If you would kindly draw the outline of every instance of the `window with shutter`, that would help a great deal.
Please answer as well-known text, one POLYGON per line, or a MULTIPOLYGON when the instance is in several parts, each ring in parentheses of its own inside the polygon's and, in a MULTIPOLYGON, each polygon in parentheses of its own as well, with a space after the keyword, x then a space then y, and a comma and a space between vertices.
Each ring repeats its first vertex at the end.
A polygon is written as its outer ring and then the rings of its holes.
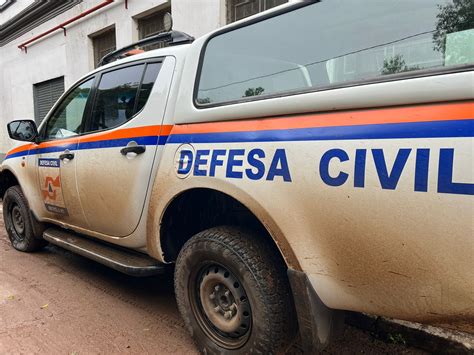
POLYGON ((227 12, 227 22, 230 23, 234 22, 253 15, 271 8, 288 2, 288 0, 227 0, 226 4, 227 12))
MULTIPOLYGON (((137 20, 138 25, 139 39, 143 39, 151 36, 156 35, 165 31, 165 26, 163 20, 164 16, 167 12, 171 13, 171 6, 163 9, 145 17, 141 18, 137 20)), ((155 45, 146 46, 146 50, 150 50, 165 47, 166 43, 153 44, 155 45)))
POLYGON ((56 102, 59 98, 64 92, 64 77, 61 77, 34 84, 33 86, 34 96, 35 120, 38 125, 44 119, 46 115, 56 102))
POLYGON ((104 56, 116 50, 116 40, 115 27, 92 37, 94 52, 94 67, 97 68, 99 63, 104 56))

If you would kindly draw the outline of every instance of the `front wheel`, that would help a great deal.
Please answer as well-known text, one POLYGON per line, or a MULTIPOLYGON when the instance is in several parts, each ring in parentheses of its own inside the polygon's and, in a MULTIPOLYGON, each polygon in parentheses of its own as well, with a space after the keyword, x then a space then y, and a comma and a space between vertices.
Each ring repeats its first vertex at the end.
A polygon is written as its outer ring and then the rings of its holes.
POLYGON ((234 227, 216 227, 197 234, 188 241, 180 252, 176 265, 175 278, 175 291, 179 309, 188 329, 202 352, 210 354, 224 353, 273 353, 283 351, 292 339, 296 330, 296 324, 294 308, 285 266, 280 259, 276 248, 267 246, 258 236, 234 227))
POLYGON ((36 221, 29 210, 28 203, 19 186, 12 186, 6 192, 3 201, 3 213, 4 221, 8 236, 13 247, 19 251, 28 252, 36 251, 44 247, 48 243, 44 240, 40 238, 44 227, 36 221))

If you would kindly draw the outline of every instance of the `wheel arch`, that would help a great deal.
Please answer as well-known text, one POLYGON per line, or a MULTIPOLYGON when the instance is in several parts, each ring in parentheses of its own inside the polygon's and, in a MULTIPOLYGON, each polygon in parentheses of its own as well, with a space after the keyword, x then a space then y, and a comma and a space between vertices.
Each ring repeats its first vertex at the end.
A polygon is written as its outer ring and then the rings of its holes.
POLYGON ((7 169, 4 169, 0 171, 0 199, 2 199, 8 189, 13 186, 18 185, 21 187, 19 181, 19 180, 16 176, 11 170, 7 169))
POLYGON ((276 248, 287 267, 297 270, 302 270, 298 260, 287 240, 275 221, 266 212, 257 201, 250 196, 241 192, 238 197, 231 194, 207 187, 195 187, 179 192, 169 201, 161 215, 159 235, 160 243, 163 259, 167 262, 174 262, 178 254, 185 242, 194 235, 206 229, 222 225, 236 225, 259 230, 259 234, 276 248))

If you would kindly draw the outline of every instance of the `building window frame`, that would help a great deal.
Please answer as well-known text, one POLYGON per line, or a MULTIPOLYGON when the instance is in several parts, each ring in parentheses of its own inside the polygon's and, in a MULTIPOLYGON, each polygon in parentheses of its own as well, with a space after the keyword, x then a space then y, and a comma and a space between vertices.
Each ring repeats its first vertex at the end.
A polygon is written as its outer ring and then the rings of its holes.
MULTIPOLYGON (((136 24, 137 32, 138 36, 138 40, 141 40, 162 33, 166 32, 163 22, 164 15, 167 13, 171 14, 172 10, 170 1, 163 4, 144 13, 134 17, 136 24), (156 21, 155 23, 152 21, 156 21)), ((162 48, 168 45, 164 42, 145 46, 147 50, 162 48)))
POLYGON ((98 67, 101 60, 104 56, 116 50, 117 48, 117 36, 115 24, 114 24, 90 35, 89 35, 92 45, 93 58, 94 68, 98 67), (113 40, 113 45, 111 44, 113 40))
POLYGON ((51 110, 59 99, 65 92, 65 76, 59 76, 50 79, 39 82, 33 84, 33 90, 34 112, 34 119, 38 126, 47 116, 47 112, 51 110), (60 83, 61 89, 60 88, 61 94, 53 96, 53 91, 50 92, 51 98, 51 104, 48 110, 43 117, 40 111, 40 104, 38 94, 39 96, 39 87, 43 85, 51 85, 53 82, 60 83))
POLYGON ((289 0, 276 0, 274 1, 281 2, 274 5, 270 5, 269 2, 274 0, 225 0, 226 16, 226 20, 228 24, 241 20, 245 18, 267 10, 272 8, 289 2, 289 0), (247 5, 252 5, 253 2, 257 6, 257 10, 245 16, 241 17, 237 17, 237 9, 247 5))

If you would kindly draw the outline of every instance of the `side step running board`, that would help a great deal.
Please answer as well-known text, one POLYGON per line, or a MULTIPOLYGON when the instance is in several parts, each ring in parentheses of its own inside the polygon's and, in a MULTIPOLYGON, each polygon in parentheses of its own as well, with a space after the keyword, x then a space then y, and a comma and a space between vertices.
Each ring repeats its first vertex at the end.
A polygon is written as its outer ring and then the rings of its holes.
POLYGON ((133 251, 126 250, 115 246, 83 237, 73 232, 55 228, 49 228, 43 234, 44 239, 51 243, 77 254, 95 261, 128 275, 135 276, 147 276, 165 273, 167 266, 146 255, 133 251))

